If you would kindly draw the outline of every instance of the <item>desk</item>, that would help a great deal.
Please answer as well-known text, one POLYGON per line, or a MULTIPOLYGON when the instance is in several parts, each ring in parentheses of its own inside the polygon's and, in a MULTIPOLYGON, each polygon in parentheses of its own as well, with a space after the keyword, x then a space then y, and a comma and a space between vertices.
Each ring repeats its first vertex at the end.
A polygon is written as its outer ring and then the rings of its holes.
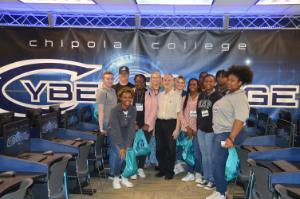
POLYGON ((55 153, 52 155, 44 155, 41 153, 34 153, 28 152, 30 153, 23 153, 18 155, 17 158, 18 158, 34 162, 37 162, 48 165, 48 166, 57 161, 61 160, 66 154, 67 153, 55 153))
POLYGON ((85 140, 79 141, 73 140, 63 139, 57 138, 53 138, 55 139, 48 139, 51 141, 66 145, 77 147, 81 147, 80 146, 87 143, 87 141, 85 140))
POLYGON ((15 173, 17 174, 13 177, 4 177, 0 178, 3 182, 0 185, 0 197, 7 193, 8 193, 15 188, 17 188, 24 179, 29 178, 35 179, 40 177, 44 176, 44 174, 34 173, 23 173, 19 172, 21 173, 15 173))
POLYGON ((296 166, 286 161, 282 160, 277 160, 279 161, 273 161, 272 163, 281 169, 286 172, 292 172, 299 171, 299 168, 296 166))

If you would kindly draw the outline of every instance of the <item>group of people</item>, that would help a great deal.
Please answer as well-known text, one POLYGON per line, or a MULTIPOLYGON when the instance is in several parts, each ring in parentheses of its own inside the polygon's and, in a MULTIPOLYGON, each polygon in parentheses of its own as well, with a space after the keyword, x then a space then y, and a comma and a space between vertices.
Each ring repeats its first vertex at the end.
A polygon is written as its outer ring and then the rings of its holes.
MULTIPOLYGON (((97 90, 96 99, 98 107, 99 128, 101 133, 108 136, 110 146, 109 155, 110 174, 113 178, 113 189, 119 189, 123 186, 128 187, 133 187, 132 183, 126 178, 122 176, 122 170, 125 165, 126 150, 132 145, 137 130, 142 129, 148 143, 154 134, 156 141, 156 155, 158 162, 158 172, 155 177, 164 177, 166 181, 173 179, 174 175, 180 168, 176 162, 182 161, 182 149, 175 144, 180 133, 192 140, 193 151, 196 163, 188 166, 188 173, 181 181, 196 181, 196 186, 214 191, 207 199, 226 199, 227 183, 225 176, 225 166, 228 155, 228 149, 234 146, 236 139, 249 115, 249 104, 242 86, 251 82, 253 77, 251 69, 246 66, 232 66, 227 71, 223 70, 217 72, 216 76, 204 72, 200 73, 199 78, 191 78, 186 85, 186 79, 182 76, 175 77, 170 74, 166 74, 162 77, 159 72, 152 72, 150 79, 150 85, 146 87, 146 77, 140 73, 134 77, 134 84, 129 83, 129 68, 123 65, 119 70, 119 84, 113 85, 114 78, 112 73, 107 71, 102 74, 102 86, 97 90)), ((144 168, 146 156, 137 156, 138 168, 137 174, 130 179, 145 178, 144 168)))

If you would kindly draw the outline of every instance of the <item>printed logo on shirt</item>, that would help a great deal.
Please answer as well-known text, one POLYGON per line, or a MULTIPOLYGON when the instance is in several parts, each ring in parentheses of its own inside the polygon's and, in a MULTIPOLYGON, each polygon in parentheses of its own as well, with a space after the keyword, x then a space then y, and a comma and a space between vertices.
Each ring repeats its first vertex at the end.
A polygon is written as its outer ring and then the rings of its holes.
POLYGON ((212 102, 209 100, 200 100, 198 106, 198 108, 204 109, 208 109, 212 106, 212 102))

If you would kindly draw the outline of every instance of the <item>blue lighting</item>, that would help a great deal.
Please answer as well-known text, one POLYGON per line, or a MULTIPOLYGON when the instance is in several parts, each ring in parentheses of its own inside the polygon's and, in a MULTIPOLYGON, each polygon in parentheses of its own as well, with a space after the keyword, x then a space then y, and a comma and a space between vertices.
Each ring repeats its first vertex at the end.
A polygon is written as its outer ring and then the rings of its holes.
POLYGON ((223 16, 189 15, 142 15, 137 17, 134 15, 114 15, 92 14, 63 14, 57 13, 48 15, 48 13, 40 13, 0 12, 0 26, 47 27, 69 27, 92 28, 104 28, 149 29, 295 29, 300 28, 300 16, 276 16, 272 15, 268 16, 230 16, 228 25, 227 27, 223 16))

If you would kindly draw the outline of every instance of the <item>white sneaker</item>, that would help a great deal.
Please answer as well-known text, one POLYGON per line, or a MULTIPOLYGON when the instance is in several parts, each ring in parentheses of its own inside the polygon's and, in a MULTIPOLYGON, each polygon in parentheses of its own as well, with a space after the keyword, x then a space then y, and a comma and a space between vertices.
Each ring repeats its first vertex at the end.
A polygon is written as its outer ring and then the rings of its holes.
POLYGON ((130 179, 135 180, 137 180, 137 175, 136 174, 132 176, 131 175, 130 179))
POLYGON ((180 162, 176 164, 174 168, 174 174, 176 175, 185 171, 181 163, 180 162))
POLYGON ((138 169, 138 176, 142 178, 146 178, 146 176, 143 169, 139 168, 141 169, 138 169))
POLYGON ((215 185, 211 182, 208 182, 204 187, 205 190, 211 190, 215 189, 215 185))
POLYGON ((203 180, 197 184, 195 185, 200 188, 201 188, 205 187, 208 183, 208 181, 204 180, 203 180))
POLYGON ((195 179, 195 178, 194 174, 193 174, 189 172, 188 172, 186 176, 181 179, 181 180, 185 182, 194 181, 195 179))
POLYGON ((133 184, 129 181, 127 180, 129 179, 122 176, 121 183, 123 185, 128 188, 132 188, 133 186, 133 184))
POLYGON ((121 189, 121 186, 119 177, 114 177, 113 180, 112 185, 114 190, 115 189, 121 189))
POLYGON ((199 173, 195 173, 195 182, 197 183, 201 183, 202 181, 202 175, 199 173))
POLYGON ((226 199, 226 196, 225 195, 221 195, 220 192, 215 191, 209 196, 205 198, 208 199, 226 199))

